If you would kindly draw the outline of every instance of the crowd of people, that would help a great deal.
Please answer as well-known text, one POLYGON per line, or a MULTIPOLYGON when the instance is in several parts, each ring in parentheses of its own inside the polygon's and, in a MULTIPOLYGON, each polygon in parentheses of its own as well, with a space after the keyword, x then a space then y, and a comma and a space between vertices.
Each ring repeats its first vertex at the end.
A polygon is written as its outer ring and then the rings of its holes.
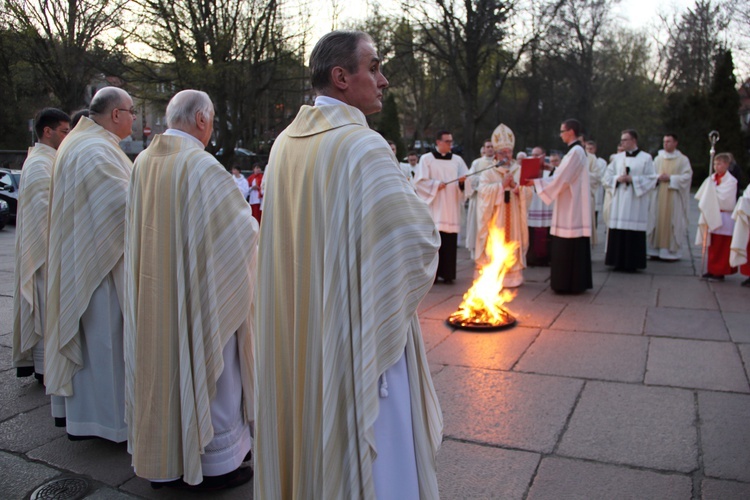
MULTIPOLYGON (((604 168, 591 151, 595 144, 582 142, 582 125, 574 119, 561 123, 560 138, 569 148, 563 159, 536 146, 531 153, 544 166, 541 176, 527 181, 513 155, 515 136, 505 124, 498 127, 470 168, 451 150, 453 135, 444 129, 437 134, 435 150, 400 165, 387 141, 367 126, 366 116, 380 111, 386 82, 372 39, 362 32, 334 31, 318 41, 309 59, 315 106, 305 106, 273 145, 266 170, 245 178, 237 168, 230 174, 205 148, 213 133, 214 107, 207 93, 184 89, 171 99, 166 110, 167 128, 132 163, 117 144, 130 134, 136 114, 130 94, 117 87, 99 89, 76 126, 64 112, 47 108, 36 117, 37 142, 24 163, 17 226, 13 362, 19 376, 36 376, 52 397, 52 416, 72 440, 99 439, 126 443, 135 473, 153 486, 210 491, 242 485, 254 477, 254 498, 437 498, 436 455, 442 439, 442 415, 430 375, 417 314, 418 305, 435 282, 451 283, 456 277, 456 254, 464 204, 469 201, 464 241, 477 263, 485 262, 489 225, 503 227, 507 240, 518 242, 515 262, 506 275, 505 287, 521 286, 526 265, 551 265, 551 288, 558 293, 580 293, 592 287, 590 248, 599 209, 609 229, 607 263, 625 271, 645 267, 646 253, 662 259, 679 258, 691 166, 667 141, 655 164, 638 148, 635 131, 623 132, 623 150, 604 168)), ((735 239, 745 239, 741 249, 725 245, 733 185, 719 154, 715 173, 699 191, 711 276, 720 275, 718 252, 730 247, 735 264, 745 263, 750 199, 747 192, 735 211, 735 239)))
MULTIPOLYGON (((592 287, 590 247, 597 243, 596 232, 600 217, 606 228, 605 264, 620 272, 636 272, 646 268, 648 259, 672 262, 682 259, 686 239, 689 199, 693 173, 689 159, 677 149, 678 137, 672 133, 663 135, 663 147, 655 159, 638 147, 638 133, 630 128, 622 132, 618 152, 607 161, 596 156, 597 143, 584 138, 582 126, 577 120, 567 120, 561 125, 560 136, 569 149, 563 159, 556 152, 547 156, 542 146, 531 147, 531 157, 540 159, 542 167, 533 182, 521 182, 522 165, 527 155, 522 151, 513 157, 514 133, 501 123, 482 147, 481 154, 467 171, 462 160, 453 160, 450 150, 452 135, 444 130, 437 133, 435 150, 422 156, 412 176, 404 172, 422 199, 428 204, 441 232, 440 261, 436 281, 453 282, 455 272, 456 228, 462 227, 465 245, 479 270, 487 263, 486 248, 490 224, 502 229, 506 240, 516 243, 516 256, 504 271, 503 287, 519 287, 523 282, 523 270, 528 266, 550 266, 550 286, 556 293, 580 293, 592 287), (465 223, 457 222, 463 215, 465 223)), ((714 159, 714 170, 696 195, 701 212, 696 244, 701 245, 704 258, 702 279, 716 281, 737 272, 750 277, 750 268, 747 263, 748 189, 741 198, 737 180, 729 171, 731 165, 737 167, 731 154, 722 152, 714 159)), ((745 279, 741 286, 750 286, 750 279, 745 279)))

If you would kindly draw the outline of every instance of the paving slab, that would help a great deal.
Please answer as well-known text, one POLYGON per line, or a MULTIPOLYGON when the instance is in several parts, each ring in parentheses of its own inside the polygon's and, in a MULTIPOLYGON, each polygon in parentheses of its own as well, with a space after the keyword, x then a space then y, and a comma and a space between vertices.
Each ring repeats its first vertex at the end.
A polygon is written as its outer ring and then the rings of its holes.
MULTIPOLYGON (((14 291, 14 282, 13 263, 9 266, 2 266, 6 269, 10 268, 10 271, 0 271, 0 295, 4 298, 11 298, 11 303, 14 291)), ((12 321, 10 325, 11 330, 12 328, 12 321)))
MULTIPOLYGON (((6 347, 8 348, 12 348, 12 333, 9 332, 4 334, 0 334, 0 346, 6 347)), ((11 366, 1 366, 0 369, 1 370, 11 369, 11 366)))
POLYGON ((538 452, 551 452, 555 445, 579 393, 583 383, 577 380, 508 372, 501 372, 448 366, 435 376, 434 381, 444 416, 444 434, 450 437, 480 443, 485 443, 538 452))
POLYGON ((138 477, 134 477, 119 488, 140 498, 167 500, 252 500, 253 496, 253 481, 232 489, 215 492, 205 493, 188 492, 174 489, 164 488, 157 490, 152 489, 148 481, 138 477))
POLYGON ((750 379, 750 344, 738 344, 738 350, 739 350, 748 379, 750 379))
POLYGON ((514 300, 507 305, 508 310, 515 316, 520 326, 543 328, 549 328, 566 307, 566 303, 552 303, 541 301, 528 301, 514 300))
POLYGON ((31 492, 49 480, 60 475, 60 472, 44 465, 25 460, 22 458, 0 451, 0 467, 2 480, 0 480, 0 498, 5 499, 15 499, 28 498, 31 492))
POLYGON ((130 500, 136 498, 134 495, 110 488, 103 487, 89 494, 85 498, 88 500, 130 500))
POLYGON ((750 393, 750 387, 738 352, 734 344, 729 342, 720 342, 663 338, 651 338, 645 383, 651 385, 661 385, 701 389, 750 393))
POLYGON ((700 392, 698 398, 704 467, 706 476, 723 479, 732 479, 746 482, 750 482, 750 424, 750 396, 746 395, 706 392, 700 392))
POLYGON ((733 342, 750 343, 750 312, 722 312, 725 322, 733 342))
POLYGON ((45 395, 44 387, 36 381, 34 377, 17 378, 15 369, 0 372, 0 421, 5 420, 19 413, 34 409, 49 403, 49 397, 45 395))
POLYGON ((640 289, 619 287, 603 287, 597 294, 592 303, 602 305, 619 305, 626 304, 636 306, 642 306, 651 307, 657 305, 657 300, 658 290, 654 289, 638 290, 640 289))
POLYGON ((689 391, 678 389, 650 387, 606 382, 587 382, 557 452, 561 455, 617 464, 623 464, 665 471, 690 472, 697 468, 697 431, 694 425, 695 409, 693 394, 689 391))
POLYGON ((724 283, 725 288, 720 291, 716 291, 716 296, 722 311, 727 312, 747 313, 749 308, 747 304, 750 304, 750 288, 742 287, 737 283, 732 283, 729 289, 730 283, 724 283))
POLYGON ((750 484, 730 481, 724 481, 712 479, 703 479, 701 487, 702 500, 717 500, 740 499, 746 499, 750 498, 750 484))
POLYGON ((27 455, 31 458, 42 461, 59 468, 71 471, 77 474, 87 475, 96 480, 111 486, 118 486, 134 476, 131 464, 131 458, 127 451, 127 443, 114 443, 100 439, 72 442, 66 437, 61 437, 31 451, 27 455))
POLYGON ((12 348, 4 346, 5 345, 0 344, 0 371, 3 371, 13 369, 12 362, 12 348))
POLYGON ((609 465, 555 457, 546 457, 542 461, 527 498, 531 500, 590 499, 606 499, 611 500, 630 499, 634 500, 649 499, 690 499, 692 494, 692 480, 688 475, 668 474, 632 469, 628 467, 609 465))
POLYGON ((568 332, 553 330, 545 330, 526 352, 514 369, 515 371, 593 379, 629 382, 642 382, 645 371, 648 342, 647 338, 628 335, 601 334, 582 332, 568 332))
POLYGON ((423 313, 419 313, 419 318, 425 319, 446 320, 452 313, 456 311, 462 300, 463 291, 460 295, 452 295, 447 297, 442 301, 428 309, 423 313))
POLYGON ((428 357, 429 362, 438 364, 500 370, 510 370, 533 341, 539 333, 538 329, 516 327, 511 329, 497 332, 477 333, 458 330, 450 336, 436 348, 429 352, 428 357))
POLYGON ((452 333, 454 329, 443 321, 439 320, 424 319, 420 319, 421 330, 426 352, 428 352, 443 341, 452 333))
POLYGON ((628 273, 622 272, 610 272, 604 284, 608 288, 617 288, 643 291, 652 289, 653 283, 653 276, 643 272, 628 273))
POLYGON ((456 295, 451 291, 444 291, 436 292, 435 289, 436 285, 433 285, 433 287, 426 297, 422 301, 417 309, 420 319, 424 319, 423 318, 424 313, 436 305, 449 299, 456 295))
MULTIPOLYGON (((0 296, 0 334, 4 334, 12 332, 14 319, 13 306, 13 300, 12 296, 0 296)), ((3 275, 0 272, 0 277, 3 275)))
POLYGON ((691 277, 695 276, 694 266, 691 260, 683 260, 675 262, 670 262, 649 260, 646 267, 645 273, 658 276, 691 277))
POLYGON ((654 276, 654 286, 659 289, 658 304, 659 307, 664 307, 693 310, 697 309, 704 310, 718 310, 719 308, 715 295, 706 282, 693 277, 686 278, 654 276))
POLYGON ((602 333, 613 333, 641 335, 643 331, 646 312, 646 307, 640 306, 613 305, 577 304, 570 304, 560 315, 551 328, 556 330, 579 331, 584 331, 602 333))
POLYGON ((645 335, 724 341, 731 339, 723 317, 719 311, 681 309, 659 307, 657 308, 648 308, 645 327, 645 335))
POLYGON ((0 449, 24 453, 37 447, 45 444, 66 434, 65 428, 54 427, 54 420, 51 415, 50 405, 44 405, 28 412, 23 412, 10 419, 0 423, 0 449))
POLYGON ((540 459, 538 454, 529 452, 510 450, 446 440, 442 445, 437 457, 438 483, 441 498, 448 499, 522 499, 533 476, 540 459))
POLYGON ((590 304, 594 299, 598 290, 598 289, 589 290, 580 294, 558 294, 548 288, 535 299, 546 306, 553 304, 590 304))

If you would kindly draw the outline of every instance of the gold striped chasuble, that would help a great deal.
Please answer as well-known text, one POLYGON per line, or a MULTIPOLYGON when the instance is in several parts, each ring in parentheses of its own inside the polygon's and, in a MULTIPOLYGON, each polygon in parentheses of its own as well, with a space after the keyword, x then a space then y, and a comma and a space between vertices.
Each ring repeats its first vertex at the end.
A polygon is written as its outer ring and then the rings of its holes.
MULTIPOLYGON (((79 324, 94 291, 106 276, 118 266, 123 256, 126 194, 132 163, 121 149, 117 137, 85 116, 65 139, 58 150, 50 186, 49 233, 45 351, 45 382, 48 395, 72 396, 72 376, 81 368, 83 362, 79 324)), ((120 277, 116 271, 115 282, 121 303, 123 288, 120 277)))
POLYGON ((401 172, 384 138, 368 128, 364 115, 357 109, 343 104, 317 107, 303 106, 292 124, 280 135, 273 147, 268 167, 259 250, 256 346, 256 394, 255 499, 336 499, 375 498, 371 464, 376 457, 373 427, 379 408, 378 379, 406 352, 420 496, 426 499, 438 498, 434 458, 442 438, 442 416, 431 379, 415 310, 430 288, 436 271, 439 236, 425 203, 419 199, 401 172))
POLYGON ((126 295, 124 304, 125 390, 126 406, 125 417, 129 430, 128 446, 137 475, 151 479, 168 479, 181 476, 189 484, 199 484, 203 479, 200 456, 214 436, 209 403, 216 393, 216 382, 224 368, 222 349, 236 331, 243 384, 243 408, 247 422, 253 417, 252 328, 254 274, 257 252, 258 227, 250 208, 227 171, 216 159, 187 137, 159 135, 135 162, 128 197, 125 262, 126 295))
POLYGON ((22 169, 16 225, 14 312, 13 337, 13 367, 33 366, 32 349, 36 343, 44 338, 43 311, 44 303, 39 303, 36 291, 36 280, 41 280, 40 286, 44 287, 45 266, 47 258, 48 213, 50 180, 56 153, 56 149, 38 142, 34 147, 30 148, 22 169))

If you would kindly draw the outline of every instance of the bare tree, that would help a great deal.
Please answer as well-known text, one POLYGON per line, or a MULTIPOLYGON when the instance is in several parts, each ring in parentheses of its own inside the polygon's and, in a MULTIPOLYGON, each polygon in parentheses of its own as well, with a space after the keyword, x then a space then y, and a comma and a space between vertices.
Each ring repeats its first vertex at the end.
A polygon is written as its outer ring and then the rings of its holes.
POLYGON ((86 87, 104 67, 122 39, 109 36, 120 25, 127 0, 100 0, 96 2, 81 0, 6 0, 1 10, 12 30, 29 34, 26 53, 41 76, 41 82, 58 98, 60 107, 66 110, 73 110, 84 104, 86 87))
POLYGON ((498 1, 494 0, 412 0, 406 0, 403 8, 419 31, 420 44, 417 49, 446 67, 456 88, 462 111, 463 146, 469 151, 475 151, 477 142, 476 131, 477 125, 487 113, 492 110, 508 78, 515 69, 530 43, 539 33, 514 31, 512 24, 513 16, 520 13, 519 0, 498 1))
POLYGON ((226 161, 232 157, 235 144, 243 135, 252 135, 257 102, 262 93, 266 91, 273 80, 275 66, 280 58, 290 55, 285 49, 279 0, 136 0, 145 18, 140 37, 155 53, 147 62, 147 68, 158 68, 150 74, 150 80, 170 82, 181 88, 191 87, 203 89, 210 94, 215 103, 217 123, 217 147, 224 148, 226 161))
POLYGON ((658 51, 658 78, 664 91, 693 92, 706 90, 710 85, 716 56, 725 48, 723 35, 731 19, 731 11, 726 3, 709 0, 696 0, 695 5, 681 13, 660 14, 660 32, 666 35, 663 39, 656 37, 658 51))

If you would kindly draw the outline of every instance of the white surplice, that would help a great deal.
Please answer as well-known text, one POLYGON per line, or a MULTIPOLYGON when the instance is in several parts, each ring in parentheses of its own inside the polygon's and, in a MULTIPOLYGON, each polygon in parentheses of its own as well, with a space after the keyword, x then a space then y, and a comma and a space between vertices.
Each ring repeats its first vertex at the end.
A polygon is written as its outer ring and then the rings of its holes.
POLYGON ((607 228, 646 232, 648 228, 648 217, 651 199, 650 194, 655 187, 656 177, 652 159, 650 155, 640 150, 636 156, 628 157, 625 152, 617 153, 604 173, 603 184, 612 190, 611 204, 607 228), (625 174, 629 171, 633 183, 618 183, 617 178, 625 174))
POLYGON ((419 163, 415 171, 413 182, 418 195, 427 203, 434 221, 439 231, 447 233, 459 233, 461 220, 461 205, 464 199, 464 195, 460 189, 458 181, 448 184, 442 189, 438 189, 441 183, 452 181, 468 173, 468 168, 460 156, 449 153, 450 159, 437 158, 432 152, 421 156, 419 163))

